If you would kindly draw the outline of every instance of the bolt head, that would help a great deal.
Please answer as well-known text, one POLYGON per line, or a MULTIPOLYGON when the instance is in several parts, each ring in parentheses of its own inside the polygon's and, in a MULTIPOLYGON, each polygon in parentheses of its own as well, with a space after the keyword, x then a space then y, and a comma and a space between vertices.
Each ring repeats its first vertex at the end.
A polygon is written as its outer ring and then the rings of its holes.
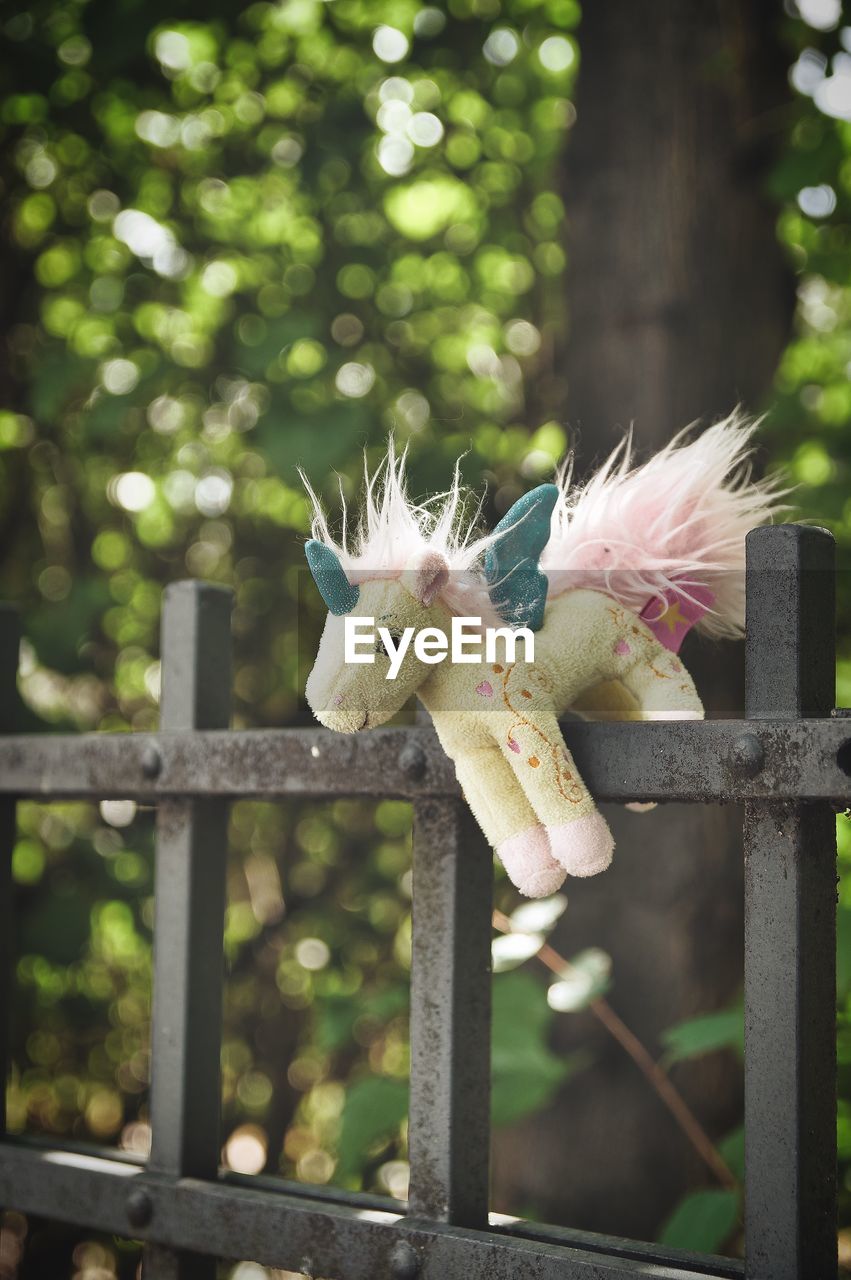
POLYGON ((402 749, 399 758, 399 766, 404 775, 411 781, 418 781, 422 779, 426 771, 427 762, 425 754, 420 746, 414 743, 410 743, 402 749))
POLYGON ((135 1188, 128 1194, 125 1205, 126 1216, 130 1225, 139 1228, 147 1226, 153 1217, 153 1204, 147 1192, 140 1188, 135 1188))
POLYGON ((420 1259, 417 1253, 410 1244, 405 1241, 399 1241, 393 1249, 390 1260, 391 1274, 394 1280, 414 1280, 420 1269, 420 1259))
POLYGON ((141 764, 143 775, 147 778, 151 779, 155 778, 160 774, 163 762, 161 754, 158 747, 153 744, 149 744, 144 750, 142 755, 141 764))
POLYGON ((733 744, 731 752, 731 764, 734 771, 748 778, 754 777, 763 769, 765 762, 765 756, 762 744, 755 734, 747 733, 739 736, 733 744))

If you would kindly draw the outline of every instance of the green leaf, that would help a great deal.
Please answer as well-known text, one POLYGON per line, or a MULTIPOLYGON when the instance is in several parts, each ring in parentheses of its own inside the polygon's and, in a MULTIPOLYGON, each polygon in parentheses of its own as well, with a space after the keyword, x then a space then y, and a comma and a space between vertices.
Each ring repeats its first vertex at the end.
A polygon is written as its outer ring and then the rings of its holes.
POLYGON ((540 1039, 549 1029, 552 1023, 552 1014, 547 1006, 542 985, 529 973, 514 973, 494 979, 492 999, 494 1037, 493 1041, 495 1049, 512 1046, 521 1034, 533 1039, 540 1039))
POLYGON ((314 1007, 314 1036, 316 1045, 325 1052, 335 1052, 352 1041, 354 1023, 358 1015, 358 1009, 354 1000, 349 996, 332 994, 316 1001, 314 1007))
POLYGON ((851 989, 851 909, 841 904, 837 907, 837 995, 839 1000, 843 1000, 851 989))
POLYGON ((735 1176, 740 1179, 744 1180, 745 1135, 744 1126, 739 1126, 728 1134, 718 1145, 719 1152, 735 1176))
POLYGON ((714 1051, 730 1048, 741 1054, 743 1050, 743 1011, 741 1005, 730 1009, 694 1018, 675 1025, 663 1032, 661 1038, 666 1049, 665 1060, 670 1063, 692 1059, 714 1051))
POLYGON ((407 1114, 408 1102, 408 1086, 406 1081, 382 1076, 367 1076, 357 1081, 347 1090, 337 1148, 338 1160, 337 1173, 343 1177, 350 1177, 359 1171, 369 1150, 381 1140, 386 1141, 394 1137, 407 1114))
POLYGON ((73 581, 66 598, 56 602, 46 602, 30 612, 27 621, 26 633, 39 659, 44 665, 64 674, 76 674, 80 669, 79 647, 97 631, 100 617, 110 601, 108 584, 100 577, 81 574, 73 581))
POLYGON ((721 1249, 735 1227, 740 1211, 739 1194, 733 1190, 712 1189, 691 1193, 679 1204, 666 1223, 659 1237, 660 1243, 697 1252, 711 1253, 721 1249))
POLYGON ((587 1063, 587 1057, 579 1054, 563 1057, 554 1054, 547 1043, 554 1016, 547 1005, 544 988, 528 974, 516 972, 495 979, 493 986, 492 1083, 491 1109, 493 1125, 498 1126, 509 1124, 548 1105, 561 1085, 587 1063))
POLYGON ((317 998, 314 1005, 314 1032, 316 1045, 327 1052, 338 1051, 350 1044, 353 1038, 355 1021, 364 1016, 371 1017, 383 1024, 408 1009, 408 991, 406 987, 395 986, 379 989, 365 996, 359 992, 353 995, 330 993, 317 998))

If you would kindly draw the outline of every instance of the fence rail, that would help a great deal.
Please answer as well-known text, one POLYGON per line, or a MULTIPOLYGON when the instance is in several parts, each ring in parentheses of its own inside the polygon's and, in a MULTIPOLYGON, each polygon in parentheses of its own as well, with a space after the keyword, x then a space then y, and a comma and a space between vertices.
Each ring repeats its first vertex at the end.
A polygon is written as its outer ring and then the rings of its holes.
POLYGON ((153 1148, 147 1165, 92 1149, 6 1139, 0 1143, 0 1202, 19 1210, 143 1240, 145 1280, 213 1280, 216 1258, 245 1258, 331 1280, 613 1280, 627 1276, 823 1280, 836 1274, 835 1187, 835 849, 833 808, 851 803, 851 720, 833 712, 833 540, 822 530, 784 525, 748 536, 746 719, 705 723, 567 724, 564 733, 590 788, 601 800, 745 801, 746 1263, 496 1217, 488 1213, 491 858, 469 819, 449 764, 428 728, 388 729, 346 739, 318 730, 229 732, 230 594, 204 583, 176 583, 164 596, 162 730, 157 735, 14 735, 11 715, 17 651, 13 616, 0 615, 0 933, 4 944, 0 1044, 4 1061, 10 997, 11 852, 16 798, 132 798, 157 805, 151 1115, 153 1148), (280 797, 397 796, 414 802, 414 848, 409 1205, 218 1170, 222 961, 227 802, 242 797, 280 797))
MULTIPOLYGON (((41 799, 125 798, 155 804, 159 799, 177 796, 282 799, 294 796, 319 799, 345 795, 407 799, 461 796, 452 767, 430 727, 372 729, 364 735, 344 736, 320 729, 176 732, 165 734, 0 735, 0 794, 41 799)), ((846 801, 851 783, 851 716, 825 719, 587 724, 569 721, 562 724, 565 739, 588 786, 598 800, 622 802, 637 799, 690 802, 797 799, 846 801)))

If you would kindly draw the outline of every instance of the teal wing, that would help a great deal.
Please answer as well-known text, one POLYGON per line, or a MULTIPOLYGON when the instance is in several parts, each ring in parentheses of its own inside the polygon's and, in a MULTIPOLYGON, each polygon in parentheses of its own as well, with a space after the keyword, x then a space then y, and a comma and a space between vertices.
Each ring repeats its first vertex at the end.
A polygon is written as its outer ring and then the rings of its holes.
POLYGON ((547 594, 548 580, 538 567, 539 558, 550 537, 550 520, 560 490, 553 484, 544 484, 524 495, 513 505, 494 530, 496 538, 486 553, 484 565, 492 603, 500 615, 514 627, 524 626, 536 632, 542 627, 547 594))

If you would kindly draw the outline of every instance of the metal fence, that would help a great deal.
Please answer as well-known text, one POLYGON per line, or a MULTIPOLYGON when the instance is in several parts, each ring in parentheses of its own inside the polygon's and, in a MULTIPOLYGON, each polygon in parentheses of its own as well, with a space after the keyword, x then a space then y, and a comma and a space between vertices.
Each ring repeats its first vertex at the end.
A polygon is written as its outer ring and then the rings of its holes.
POLYGON ((824 1280, 836 1274, 835 1185, 835 804, 851 801, 851 722, 834 712, 834 546, 823 530, 785 526, 754 531, 747 540, 746 720, 566 725, 566 738, 592 791, 602 800, 745 801, 745 945, 746 1263, 694 1255, 657 1246, 488 1215, 491 855, 472 827, 449 764, 429 728, 387 729, 347 738, 318 730, 230 732, 230 594, 210 584, 184 582, 166 590, 163 626, 163 696, 159 734, 11 735, 18 644, 13 613, 3 614, 0 638, 0 813, 2 936, 5 949, 0 1051, 5 1061, 12 962, 11 854, 16 798, 131 798, 157 806, 151 1119, 153 1148, 147 1164, 91 1148, 58 1148, 8 1137, 0 1145, 0 1203, 27 1213, 143 1240, 145 1280, 212 1280, 218 1258, 241 1258, 333 1280, 614 1280, 625 1276, 824 1280), (219 1171, 220 1052, 227 803, 235 798, 391 796, 413 801, 415 815, 411 1002, 410 1203, 219 1171))

